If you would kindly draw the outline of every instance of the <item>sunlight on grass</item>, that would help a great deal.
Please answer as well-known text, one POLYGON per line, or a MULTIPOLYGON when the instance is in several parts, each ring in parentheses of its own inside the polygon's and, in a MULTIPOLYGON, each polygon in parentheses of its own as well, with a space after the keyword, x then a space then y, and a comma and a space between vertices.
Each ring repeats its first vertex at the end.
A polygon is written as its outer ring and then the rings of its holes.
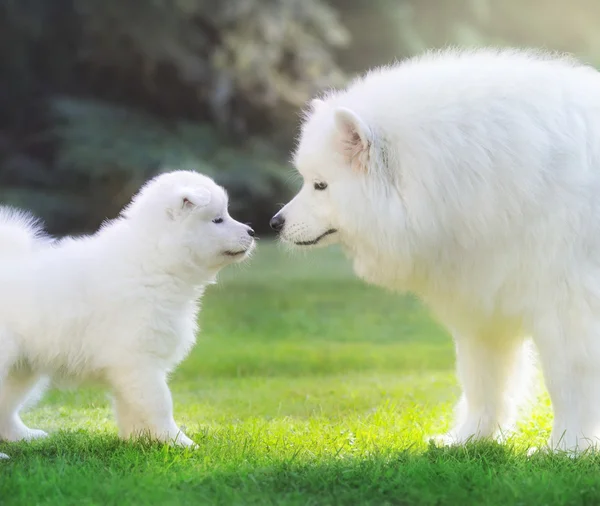
MULTIPOLYGON (((331 504, 439 504, 444 497, 454 504, 505 504, 520 499, 525 504, 576 504, 586 483, 593 481, 598 461, 591 457, 575 461, 557 456, 524 457, 528 448, 542 443, 548 436, 551 419, 547 396, 543 393, 534 409, 507 444, 470 445, 461 449, 430 448, 425 437, 447 429, 458 393, 451 340, 414 298, 387 293, 356 280, 338 250, 322 250, 306 256, 289 256, 272 244, 264 243, 250 263, 224 272, 219 285, 209 289, 204 299, 200 335, 194 351, 172 377, 176 419, 201 446, 195 452, 146 443, 130 444, 118 440, 107 393, 89 388, 66 392, 51 392, 40 405, 23 416, 29 424, 52 432, 50 439, 29 444, 0 444, 0 451, 10 453, 11 460, 0 463, 0 504, 331 504)), ((600 487, 588 493, 600 499, 600 487)))

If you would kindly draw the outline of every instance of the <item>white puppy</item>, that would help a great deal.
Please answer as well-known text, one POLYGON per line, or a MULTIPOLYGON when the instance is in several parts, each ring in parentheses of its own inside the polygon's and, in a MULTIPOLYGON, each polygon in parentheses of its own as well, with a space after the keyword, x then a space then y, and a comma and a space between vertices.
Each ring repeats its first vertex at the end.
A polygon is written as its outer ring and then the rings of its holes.
POLYGON ((600 435, 600 73, 567 58, 538 53, 487 49, 432 53, 371 72, 345 89, 314 100, 304 122, 294 162, 305 183, 296 197, 271 220, 285 241, 300 246, 341 244, 353 261, 356 273, 367 281, 396 290, 410 290, 420 295, 450 328, 456 341, 458 376, 463 388, 456 425, 446 439, 461 443, 470 438, 491 437, 512 426, 529 377, 527 336, 534 337, 555 414, 550 446, 574 450, 596 444, 600 435))
POLYGON ((53 242, 45 238, 33 219, 24 214, 4 208, 0 213, 0 440, 17 441, 46 436, 45 432, 27 427, 19 417, 19 410, 46 377, 59 383, 100 382, 113 391, 120 435, 124 438, 146 434, 156 439, 188 446, 194 444, 178 427, 173 419, 171 395, 167 383, 167 375, 189 352, 195 341, 200 297, 206 285, 213 283, 219 270, 246 257, 254 247, 253 230, 229 217, 227 193, 209 178, 192 171, 176 171, 158 176, 146 184, 118 218, 108 222, 95 234, 53 242))

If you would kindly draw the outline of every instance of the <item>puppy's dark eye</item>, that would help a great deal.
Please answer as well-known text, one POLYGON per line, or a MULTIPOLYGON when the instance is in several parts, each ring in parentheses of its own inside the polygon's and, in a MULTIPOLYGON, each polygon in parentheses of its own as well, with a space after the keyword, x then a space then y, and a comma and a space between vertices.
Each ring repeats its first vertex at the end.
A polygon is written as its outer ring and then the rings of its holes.
POLYGON ((216 218, 211 221, 216 224, 220 224, 223 223, 223 218, 216 218))
POLYGON ((324 190, 328 187, 327 183, 323 182, 315 182, 314 185, 313 184, 315 190, 320 191, 324 190))

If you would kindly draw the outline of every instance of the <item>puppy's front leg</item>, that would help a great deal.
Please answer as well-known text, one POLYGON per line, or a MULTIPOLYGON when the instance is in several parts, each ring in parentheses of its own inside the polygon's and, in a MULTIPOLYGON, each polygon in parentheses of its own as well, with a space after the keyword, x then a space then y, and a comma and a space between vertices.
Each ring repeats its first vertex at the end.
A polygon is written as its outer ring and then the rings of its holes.
POLYGON ((195 446, 194 442, 183 433, 176 424, 173 418, 172 398, 166 380, 166 373, 132 368, 128 370, 112 370, 109 379, 113 387, 115 395, 115 412, 120 431, 120 436, 125 439, 146 435, 158 440, 182 446, 195 446))

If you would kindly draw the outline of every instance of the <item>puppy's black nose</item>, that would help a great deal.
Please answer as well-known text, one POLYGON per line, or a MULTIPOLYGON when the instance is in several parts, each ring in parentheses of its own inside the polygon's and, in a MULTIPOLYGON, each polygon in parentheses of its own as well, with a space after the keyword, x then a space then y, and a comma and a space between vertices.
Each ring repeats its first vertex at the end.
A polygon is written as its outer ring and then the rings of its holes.
POLYGON ((282 215, 278 213, 270 220, 270 227, 277 232, 280 232, 283 228, 285 223, 285 219, 282 215))
POLYGON ((249 227, 247 230, 248 235, 252 237, 256 236, 255 235, 255 231, 251 228, 249 227))

